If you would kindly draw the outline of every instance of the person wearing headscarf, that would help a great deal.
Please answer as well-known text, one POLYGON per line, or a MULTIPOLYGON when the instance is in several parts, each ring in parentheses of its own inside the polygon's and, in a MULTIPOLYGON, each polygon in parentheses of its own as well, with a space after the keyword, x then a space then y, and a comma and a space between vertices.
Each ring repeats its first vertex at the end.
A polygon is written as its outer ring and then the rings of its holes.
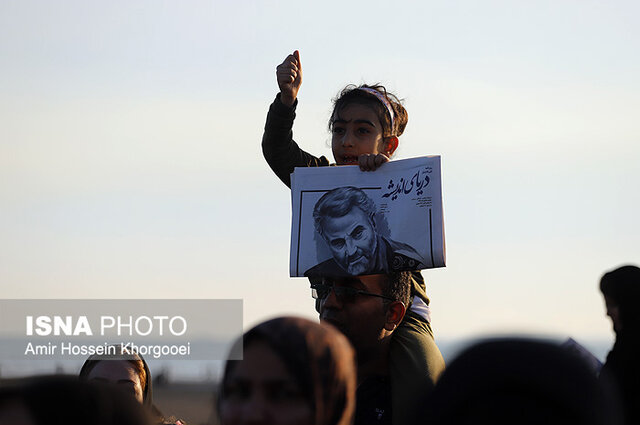
POLYGON ((145 360, 138 354, 129 352, 116 345, 117 354, 105 355, 92 355, 86 360, 81 369, 79 375, 80 379, 86 381, 94 380, 116 384, 122 387, 129 392, 141 403, 145 406, 151 406, 153 403, 153 396, 151 374, 145 360))
POLYGON ((354 351, 346 338, 332 326, 313 322, 306 319, 291 317, 282 317, 263 322, 245 333, 232 352, 243 346, 243 360, 227 360, 218 405, 222 425, 254 423, 313 425, 350 425, 353 421, 355 406, 356 376, 354 351))
MULTIPOLYGON (((116 344, 116 354, 100 355, 92 355, 84 363, 79 374, 79 378, 84 381, 94 381, 115 384, 130 394, 144 406, 155 419, 156 423, 164 423, 165 419, 162 413, 153 402, 153 393, 151 373, 147 364, 142 356, 134 352, 130 352, 116 344)), ((175 423, 184 424, 180 420, 175 423)))
POLYGON ((600 375, 602 380, 607 380, 613 383, 617 388, 620 399, 624 408, 626 424, 640 424, 640 310, 638 306, 640 299, 640 268, 632 265, 625 265, 604 274, 600 282, 600 289, 604 297, 607 310, 607 315, 611 318, 616 338, 613 348, 609 353, 600 375))

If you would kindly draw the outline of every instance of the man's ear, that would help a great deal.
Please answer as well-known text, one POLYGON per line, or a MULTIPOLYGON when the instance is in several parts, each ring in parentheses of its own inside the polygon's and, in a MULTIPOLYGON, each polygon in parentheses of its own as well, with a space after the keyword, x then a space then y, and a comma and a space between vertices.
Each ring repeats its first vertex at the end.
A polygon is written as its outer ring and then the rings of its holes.
POLYGON ((386 316, 385 329, 391 332, 395 330, 402 320, 405 314, 406 309, 403 303, 399 301, 395 301, 390 303, 387 310, 386 316))
POLYGON ((391 157, 397 148, 399 143, 398 139, 396 136, 392 136, 384 139, 384 143, 383 147, 384 149, 384 153, 388 155, 387 156, 391 157))

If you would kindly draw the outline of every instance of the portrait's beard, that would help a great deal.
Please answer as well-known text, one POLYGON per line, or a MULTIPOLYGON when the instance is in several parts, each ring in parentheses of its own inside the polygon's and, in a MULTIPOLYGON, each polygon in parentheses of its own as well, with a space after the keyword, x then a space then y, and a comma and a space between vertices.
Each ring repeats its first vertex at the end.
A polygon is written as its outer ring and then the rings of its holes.
POLYGON ((374 270, 377 247, 377 241, 375 241, 372 249, 366 253, 361 249, 358 249, 357 253, 347 258, 346 264, 341 264, 342 268, 345 269, 348 274, 353 276, 360 275, 372 274, 377 271, 374 270))
POLYGON ((348 260, 346 270, 349 275, 356 275, 369 274, 371 267, 371 259, 363 255, 362 255, 352 261, 353 260, 348 260))

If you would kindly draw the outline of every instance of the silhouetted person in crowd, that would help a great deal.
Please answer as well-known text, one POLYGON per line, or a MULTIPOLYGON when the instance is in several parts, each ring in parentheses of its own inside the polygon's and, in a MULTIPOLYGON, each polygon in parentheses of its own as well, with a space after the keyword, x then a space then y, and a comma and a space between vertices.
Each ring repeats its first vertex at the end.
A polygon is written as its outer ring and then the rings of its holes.
POLYGON ((35 425, 34 420, 24 399, 24 391, 23 387, 25 380, 12 379, 10 380, 4 380, 0 381, 0 425, 35 425))
POLYGON ((63 376, 47 376, 43 377, 28 378, 3 382, 0 388, 0 425, 68 425, 72 424, 85 425, 151 425, 147 410, 142 407, 131 397, 114 386, 79 381, 77 377, 63 376))
POLYGON ((606 360, 601 372, 601 380, 611 380, 616 386, 625 411, 625 422, 629 424, 640 424, 640 309, 637 304, 640 300, 640 268, 635 266, 627 265, 604 274, 600 283, 600 289, 604 296, 608 316, 611 318, 616 336, 616 341, 606 360))
POLYGON ((520 339, 505 339, 478 343, 465 351, 450 363, 440 378, 428 402, 423 423, 433 425, 620 425, 620 419, 617 411, 613 408, 606 392, 602 391, 593 369, 579 357, 556 345, 539 341, 520 339))
MULTIPOLYGON (((302 425, 352 425, 355 408, 356 377, 354 351, 345 337, 331 326, 318 324, 302 318, 284 317, 263 322, 245 333, 241 341, 244 345, 243 360, 227 360, 218 405, 222 425, 260 424, 281 425, 291 424, 302 425)), ((238 343, 234 350, 240 349, 238 343)))

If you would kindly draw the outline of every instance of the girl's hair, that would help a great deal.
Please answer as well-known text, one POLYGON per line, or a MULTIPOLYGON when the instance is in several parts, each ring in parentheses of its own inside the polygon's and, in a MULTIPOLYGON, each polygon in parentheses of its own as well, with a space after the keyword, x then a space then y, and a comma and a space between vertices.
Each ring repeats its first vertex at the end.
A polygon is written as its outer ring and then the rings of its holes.
POLYGON ((405 108, 403 107, 399 98, 393 94, 388 92, 385 87, 379 84, 370 85, 364 84, 358 86, 351 84, 343 89, 333 100, 333 110, 328 125, 329 130, 331 131, 334 119, 347 105, 355 103, 365 105, 373 109, 376 113, 380 121, 383 128, 383 137, 399 136, 403 133, 408 121, 408 114, 405 108), (380 99, 373 94, 361 89, 364 88, 374 90, 380 93, 389 103, 394 112, 393 127, 392 126, 392 121, 387 108, 380 99))

